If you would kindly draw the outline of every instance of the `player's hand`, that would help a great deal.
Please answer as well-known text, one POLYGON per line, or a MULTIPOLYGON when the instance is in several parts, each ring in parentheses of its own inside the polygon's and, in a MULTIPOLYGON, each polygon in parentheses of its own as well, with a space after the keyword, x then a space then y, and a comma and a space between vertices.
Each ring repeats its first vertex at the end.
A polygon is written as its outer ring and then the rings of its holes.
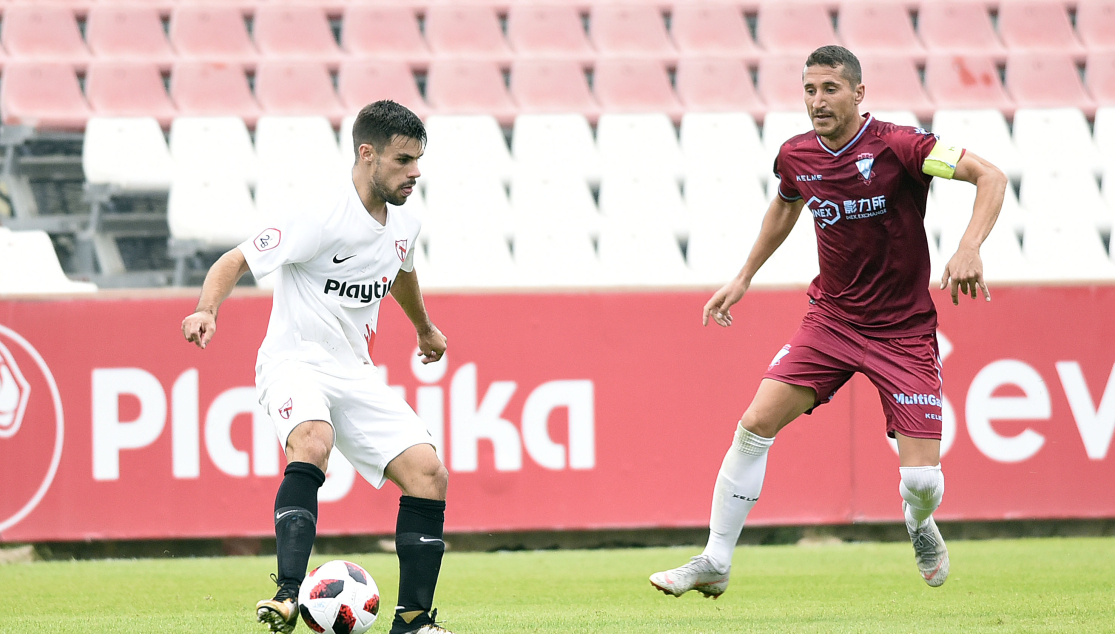
POLYGON ((182 331, 186 341, 196 344, 199 348, 204 349, 215 333, 215 316, 207 311, 198 311, 186 317, 182 323, 182 331))
POLYGON ((726 328, 732 324, 732 317, 729 309, 743 297, 747 290, 749 285, 743 283, 738 280, 733 280, 719 289, 705 305, 703 313, 703 325, 707 326, 711 315, 717 324, 726 328))
POLYGON ((427 364, 439 361, 443 356, 447 347, 447 338, 435 327, 431 325, 429 330, 418 334, 418 344, 419 350, 418 354, 423 364, 427 364))
POLYGON ((951 286, 951 293, 953 304, 958 306, 960 294, 970 295, 973 300, 977 298, 977 289, 981 289, 986 301, 992 301, 983 277, 983 265, 978 250, 961 246, 947 263, 941 279, 941 289, 951 286))

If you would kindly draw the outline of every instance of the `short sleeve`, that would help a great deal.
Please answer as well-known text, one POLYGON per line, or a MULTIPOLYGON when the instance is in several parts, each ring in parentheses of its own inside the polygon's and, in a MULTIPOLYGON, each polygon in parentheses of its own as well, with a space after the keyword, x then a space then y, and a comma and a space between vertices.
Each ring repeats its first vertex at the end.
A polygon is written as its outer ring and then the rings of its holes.
POLYGON ((314 222, 307 216, 277 216, 271 225, 265 228, 254 237, 241 243, 239 247, 250 269, 257 280, 278 269, 285 264, 309 261, 317 254, 321 236, 321 224, 314 222))
POLYGON ((411 247, 407 252, 405 257, 400 267, 401 270, 408 273, 414 271, 414 252, 416 248, 421 248, 416 241, 415 241, 411 247))
POLYGON ((924 162, 922 168, 922 172, 928 175, 948 179, 953 179, 957 165, 964 154, 965 149, 938 140, 924 162))
POLYGON ((939 143, 937 136, 923 129, 906 126, 894 126, 886 135, 886 141, 888 145, 895 153, 906 170, 910 175, 922 180, 927 183, 935 174, 924 170, 926 162, 935 147, 939 143))
POLYGON ((788 202, 793 202, 801 199, 802 195, 793 184, 794 182, 792 174, 787 173, 785 156, 788 151, 786 144, 782 144, 774 163, 773 170, 775 176, 779 178, 779 183, 777 187, 778 195, 784 200, 788 202))

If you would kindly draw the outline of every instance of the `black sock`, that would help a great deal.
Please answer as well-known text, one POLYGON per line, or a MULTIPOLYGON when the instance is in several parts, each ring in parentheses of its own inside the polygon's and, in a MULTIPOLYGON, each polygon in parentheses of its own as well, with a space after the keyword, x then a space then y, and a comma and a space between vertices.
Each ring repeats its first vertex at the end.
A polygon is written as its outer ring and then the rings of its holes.
POLYGON ((397 606, 391 633, 395 634, 412 630, 430 620, 427 614, 432 606, 434 593, 445 548, 443 537, 445 502, 407 496, 401 496, 395 539, 400 568, 400 576, 397 606))
POLYGON ((298 586, 305 576, 316 533, 317 507, 317 490, 325 481, 325 474, 314 464, 303 462, 290 462, 285 469, 284 478, 277 492, 275 502, 275 524, 278 567, 277 581, 280 587, 298 586))

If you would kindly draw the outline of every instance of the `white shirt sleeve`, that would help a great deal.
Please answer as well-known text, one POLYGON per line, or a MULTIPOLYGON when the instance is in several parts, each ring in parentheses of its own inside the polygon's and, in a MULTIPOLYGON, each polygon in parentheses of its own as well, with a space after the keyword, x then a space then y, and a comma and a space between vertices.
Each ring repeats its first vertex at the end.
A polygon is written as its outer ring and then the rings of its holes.
POLYGON ((317 255, 321 239, 321 223, 312 221, 308 216, 278 216, 273 219, 271 226, 262 230, 254 238, 244 241, 239 246, 251 271, 257 280, 278 269, 284 264, 305 262, 317 255))

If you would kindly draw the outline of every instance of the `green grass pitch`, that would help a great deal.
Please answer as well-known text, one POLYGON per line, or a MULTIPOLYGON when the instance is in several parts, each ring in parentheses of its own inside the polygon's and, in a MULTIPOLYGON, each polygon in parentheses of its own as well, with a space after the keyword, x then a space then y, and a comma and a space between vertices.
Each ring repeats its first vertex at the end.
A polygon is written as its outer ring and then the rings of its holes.
MULTIPOLYGON (((952 575, 942 588, 927 588, 916 571, 908 543, 742 547, 737 549, 731 587, 715 602, 691 593, 679 599, 653 591, 646 578, 652 572, 684 563, 698 548, 675 548, 446 554, 436 601, 441 620, 456 634, 511 633, 568 633, 887 632, 916 633, 1115 632, 1115 538, 1058 538, 951 542, 952 575)), ((265 628, 254 622, 254 603, 274 591, 268 577, 274 566, 274 557, 42 562, 0 566, 0 589, 4 605, 0 633, 263 633, 265 628)), ((393 554, 345 555, 369 570, 379 583, 384 610, 371 632, 386 633, 396 593, 397 563, 393 554)), ((338 557, 314 556, 311 566, 338 557)), ((311 632, 301 623, 296 632, 311 632)))

